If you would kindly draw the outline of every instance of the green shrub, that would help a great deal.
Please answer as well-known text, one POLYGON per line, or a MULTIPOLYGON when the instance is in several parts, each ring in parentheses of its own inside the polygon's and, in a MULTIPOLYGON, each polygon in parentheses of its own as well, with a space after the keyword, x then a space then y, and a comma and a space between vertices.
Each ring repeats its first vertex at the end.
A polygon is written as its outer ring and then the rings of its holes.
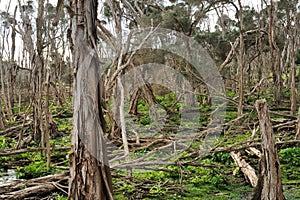
POLYGON ((300 166, 300 148, 287 148, 279 151, 279 155, 280 161, 282 164, 289 164, 291 166, 300 166))

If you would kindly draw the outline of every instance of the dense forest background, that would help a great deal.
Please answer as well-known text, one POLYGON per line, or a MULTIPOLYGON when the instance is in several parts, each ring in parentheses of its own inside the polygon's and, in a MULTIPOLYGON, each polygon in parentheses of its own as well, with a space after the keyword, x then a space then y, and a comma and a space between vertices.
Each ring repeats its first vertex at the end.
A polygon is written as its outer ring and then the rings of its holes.
POLYGON ((202 199, 300 199, 300 104, 299 100, 300 78, 300 13, 298 0, 263 0, 250 3, 240 0, 132 0, 82 1, 17 0, 1 2, 0 19, 0 164, 0 199, 202 199), (193 64, 193 55, 204 51, 205 62, 220 74, 222 84, 204 79, 207 74, 201 74, 193 64), (168 87, 154 82, 162 80, 171 85, 179 84, 178 77, 166 71, 163 65, 170 67, 189 82, 190 87, 168 87), (158 48, 169 41, 182 51, 186 57, 158 48), (141 69, 136 74, 131 71, 142 64, 158 63, 154 72, 141 69), (216 133, 217 128, 220 132, 207 149, 205 141, 210 132, 216 133), (222 95, 215 97, 212 89, 216 85, 222 87, 222 95), (192 121, 183 120, 183 111, 188 108, 192 121), (178 140, 178 133, 183 130, 189 140, 178 140), (221 120, 215 127, 215 113, 221 111, 221 120), (173 33, 187 39, 183 42, 169 35, 173 33), (198 49, 190 46, 190 41, 195 41, 201 45, 198 49), (166 151, 174 151, 177 156, 168 158, 166 151), (143 30, 148 30, 145 35, 134 36, 143 30), (143 47, 150 39, 152 47, 143 47), (165 31, 152 38, 160 29, 165 31))

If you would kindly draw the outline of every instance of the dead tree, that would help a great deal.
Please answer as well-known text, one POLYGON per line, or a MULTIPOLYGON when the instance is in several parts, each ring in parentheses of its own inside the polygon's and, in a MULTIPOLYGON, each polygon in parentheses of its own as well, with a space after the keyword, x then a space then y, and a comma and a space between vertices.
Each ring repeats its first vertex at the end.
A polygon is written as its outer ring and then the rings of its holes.
POLYGON ((260 162, 260 174, 257 185, 254 191, 254 196, 253 194, 252 200, 285 200, 283 193, 281 177, 280 164, 276 146, 275 145, 275 140, 267 106, 266 100, 256 100, 256 108, 260 125, 261 136, 262 142, 262 156, 260 162))
POLYGON ((105 143, 103 136, 104 128, 102 119, 103 115, 101 106, 100 91, 100 74, 99 69, 100 65, 100 61, 97 50, 96 41, 97 43, 96 28, 97 10, 98 0, 80 0, 76 1, 70 0, 70 8, 72 8, 71 17, 71 29, 72 27, 71 47, 73 55, 73 63, 75 72, 74 97, 74 105, 73 128, 71 144, 70 165, 69 199, 73 200, 84 199, 105 199, 109 200, 113 199, 112 192, 112 181, 107 159, 105 143))

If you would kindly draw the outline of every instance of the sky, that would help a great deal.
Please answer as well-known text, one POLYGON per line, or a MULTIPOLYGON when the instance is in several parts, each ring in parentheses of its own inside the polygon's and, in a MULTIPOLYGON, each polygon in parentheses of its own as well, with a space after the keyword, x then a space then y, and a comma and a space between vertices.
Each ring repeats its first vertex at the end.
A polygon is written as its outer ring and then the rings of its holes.
MULTIPOLYGON (((0 11, 8 11, 12 16, 16 5, 17 6, 18 4, 18 0, 0 0, 0 11), (11 5, 8 7, 9 3, 11 5)), ((209 19, 207 23, 210 27, 210 30, 213 31, 218 17, 217 16, 214 10, 208 15, 209 17, 209 19)), ((246 0, 242 0, 242 4, 245 5, 250 5, 248 6, 253 7, 257 10, 260 10, 260 1, 262 0, 250 0, 252 1, 246 0)), ((234 15, 235 11, 233 7, 232 8, 228 8, 228 14, 230 18, 234 19, 234 15)), ((48 0, 49 2, 50 3, 56 6, 57 0, 48 0)), ((17 40, 17 44, 22 44, 20 36, 16 36, 20 38, 16 39, 20 41, 19 43, 17 40)), ((17 19, 21 19, 18 17, 20 16, 19 11, 17 11, 17 19)), ((24 3, 28 0, 20 0, 22 4, 26 4, 24 3)), ((21 49, 21 45, 19 45, 19 49, 21 49)), ((37 0, 32 0, 35 2, 37 2, 37 0)), ((37 3, 35 3, 35 6, 37 6, 37 3)), ((0 30, 1 32, 1 28, 0 26, 0 30)))
MULTIPOLYGON (((6 10, 7 10, 7 7, 10 2, 11 4, 9 11, 11 13, 13 12, 14 8, 18 3, 18 0, 0 0, 0 9, 1 11, 6 10)), ((246 0, 242 0, 242 4, 244 5, 248 5, 255 8, 255 9, 259 10, 260 8, 260 0, 250 0, 252 1, 246 0)), ((49 4, 50 2, 51 4, 56 5, 57 1, 58 0, 49 0, 49 4)), ((26 0, 21 0, 21 4, 22 3, 26 2, 26 0)), ((38 0, 32 0, 35 2, 38 0)))

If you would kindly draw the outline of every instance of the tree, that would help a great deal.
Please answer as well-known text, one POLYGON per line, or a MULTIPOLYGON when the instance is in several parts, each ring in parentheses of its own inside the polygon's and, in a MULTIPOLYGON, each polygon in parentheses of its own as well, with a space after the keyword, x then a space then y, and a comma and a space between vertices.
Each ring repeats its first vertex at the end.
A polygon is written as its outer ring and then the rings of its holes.
POLYGON ((281 177, 280 162, 275 143, 275 139, 270 118, 266 100, 257 100, 255 105, 258 115, 260 127, 262 143, 262 156, 260 162, 260 175, 257 186, 256 185, 254 196, 253 194, 252 200, 274 200, 272 199, 281 200, 285 200, 285 195, 284 197, 281 177))
POLYGON ((70 1, 72 10, 71 17, 72 36, 71 41, 72 45, 71 47, 73 55, 73 63, 75 71, 74 98, 73 132, 71 142, 72 149, 70 156, 70 174, 71 178, 69 184, 69 199, 113 199, 112 192, 112 183, 110 170, 107 164, 106 150, 105 143, 102 136, 104 126, 103 126, 101 105, 99 86, 99 69, 100 61, 97 53, 96 46, 97 37, 96 32, 97 7, 98 3, 97 0, 80 0, 78 1, 70 1))

